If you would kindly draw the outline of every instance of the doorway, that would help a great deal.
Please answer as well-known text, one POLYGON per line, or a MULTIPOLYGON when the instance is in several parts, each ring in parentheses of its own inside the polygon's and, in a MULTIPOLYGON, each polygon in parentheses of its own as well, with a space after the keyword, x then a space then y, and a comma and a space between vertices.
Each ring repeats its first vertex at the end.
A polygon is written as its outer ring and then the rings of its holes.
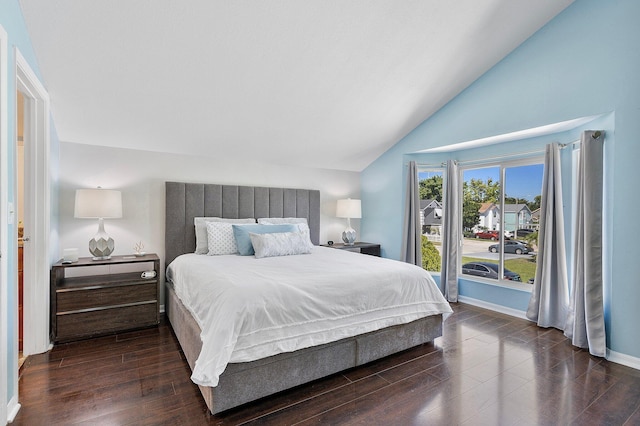
MULTIPOLYGON (((50 207, 49 120, 49 99, 48 94, 22 54, 16 48, 16 89, 23 98, 23 121, 24 167, 22 171, 24 203, 22 208, 16 206, 16 226, 18 221, 18 214, 22 215, 23 241, 23 356, 45 352, 50 348, 49 329, 49 292, 50 246, 50 207)), ((18 166, 14 170, 14 190, 16 205, 19 198, 19 186, 18 166)), ((16 165, 19 155, 16 150, 16 165)))
POLYGON ((7 234, 8 234, 8 186, 8 149, 9 145, 8 130, 8 36, 4 28, 0 24, 0 424, 9 420, 9 413, 15 412, 17 407, 17 398, 13 397, 14 383, 13 376, 9 370, 9 362, 8 325, 9 319, 8 310, 8 271, 7 262, 9 247, 7 234))
POLYGON ((17 288, 18 300, 18 367, 21 368, 25 359, 23 352, 24 320, 23 310, 24 288, 24 217, 25 207, 24 203, 25 199, 25 174, 24 170, 25 162, 24 120, 25 112, 25 101, 23 93, 17 90, 16 97, 16 119, 16 178, 17 188, 16 197, 17 199, 16 208, 18 247, 17 272, 18 290, 17 288))

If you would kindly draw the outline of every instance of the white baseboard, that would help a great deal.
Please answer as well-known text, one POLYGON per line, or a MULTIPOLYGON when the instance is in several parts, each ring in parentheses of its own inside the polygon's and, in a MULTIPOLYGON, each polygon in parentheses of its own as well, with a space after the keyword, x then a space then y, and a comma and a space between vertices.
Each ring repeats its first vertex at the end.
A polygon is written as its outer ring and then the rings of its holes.
POLYGON ((635 357, 613 351, 607 348, 606 353, 606 359, 609 361, 624 365, 635 369, 640 370, 640 358, 635 357))
POLYGON ((13 422, 21 407, 21 406, 18 402, 17 396, 14 396, 9 402, 7 407, 7 411, 8 415, 7 420, 9 423, 13 422))
POLYGON ((464 296, 459 296, 458 299, 459 302, 483 308, 497 312, 512 316, 530 321, 526 316, 526 312, 491 303, 485 301, 464 296))
POLYGON ((163 303, 161 306, 160 304, 159 311, 161 313, 165 313, 165 306, 163 303))

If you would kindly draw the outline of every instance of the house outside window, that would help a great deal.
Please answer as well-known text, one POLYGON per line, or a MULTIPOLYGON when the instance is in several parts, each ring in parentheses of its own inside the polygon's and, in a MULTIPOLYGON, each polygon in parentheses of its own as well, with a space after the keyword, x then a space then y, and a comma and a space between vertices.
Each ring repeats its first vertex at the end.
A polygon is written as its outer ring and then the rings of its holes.
POLYGON ((533 224, 532 217, 532 213, 529 207, 526 203, 509 204, 505 203, 504 224, 504 231, 514 232, 518 229, 521 229, 527 227, 533 228, 531 225, 533 224))
POLYGON ((442 229, 442 206, 440 202, 434 199, 428 199, 424 200, 420 200, 421 221, 422 229, 422 234, 427 236, 432 241, 441 241, 442 229))
POLYGON ((499 229, 499 206, 492 202, 485 202, 480 205, 479 212, 479 220, 478 225, 472 228, 474 232, 478 232, 481 230, 495 230, 499 229))

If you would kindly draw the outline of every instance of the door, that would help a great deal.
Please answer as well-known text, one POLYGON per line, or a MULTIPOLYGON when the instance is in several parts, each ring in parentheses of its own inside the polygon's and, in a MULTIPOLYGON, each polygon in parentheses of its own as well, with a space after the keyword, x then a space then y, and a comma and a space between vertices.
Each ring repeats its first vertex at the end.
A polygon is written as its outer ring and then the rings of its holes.
MULTIPOLYGON (((23 245, 24 262, 23 273, 24 287, 23 302, 23 353, 27 355, 45 352, 50 348, 49 327, 49 272, 51 264, 50 259, 50 183, 49 142, 50 134, 49 121, 50 115, 48 94, 22 54, 16 48, 16 89, 23 95, 24 101, 23 133, 24 151, 24 196, 23 219, 24 232, 23 245)), ((17 183, 19 178, 14 168, 14 192, 18 192, 17 183)))

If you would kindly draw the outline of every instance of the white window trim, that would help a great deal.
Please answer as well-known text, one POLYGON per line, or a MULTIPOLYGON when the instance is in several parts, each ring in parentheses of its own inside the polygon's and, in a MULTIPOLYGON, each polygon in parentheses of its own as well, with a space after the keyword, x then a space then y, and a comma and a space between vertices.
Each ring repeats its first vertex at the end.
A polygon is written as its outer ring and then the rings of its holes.
MULTIPOLYGON (((464 171, 485 168, 500 167, 500 190, 501 198, 498 206, 500 211, 499 220, 500 224, 504 223, 504 178, 505 168, 533 165, 544 163, 544 155, 522 158, 517 158, 519 154, 514 154, 514 160, 504 156, 494 161, 479 162, 467 165, 461 165, 459 168, 459 179, 460 185, 459 189, 460 205, 462 209, 463 205, 463 183, 464 171)), ((485 284, 512 289, 531 292, 533 288, 532 284, 521 283, 503 279, 493 280, 466 274, 462 274, 462 258, 463 254, 461 250, 458 265, 458 279, 462 279, 474 282, 479 282, 485 284)), ((504 269, 504 260, 503 256, 504 244, 504 238, 499 240, 501 255, 499 261, 500 268, 504 269)), ((461 231, 459 235, 462 235, 462 214, 460 214, 460 221, 458 225, 461 231)))

